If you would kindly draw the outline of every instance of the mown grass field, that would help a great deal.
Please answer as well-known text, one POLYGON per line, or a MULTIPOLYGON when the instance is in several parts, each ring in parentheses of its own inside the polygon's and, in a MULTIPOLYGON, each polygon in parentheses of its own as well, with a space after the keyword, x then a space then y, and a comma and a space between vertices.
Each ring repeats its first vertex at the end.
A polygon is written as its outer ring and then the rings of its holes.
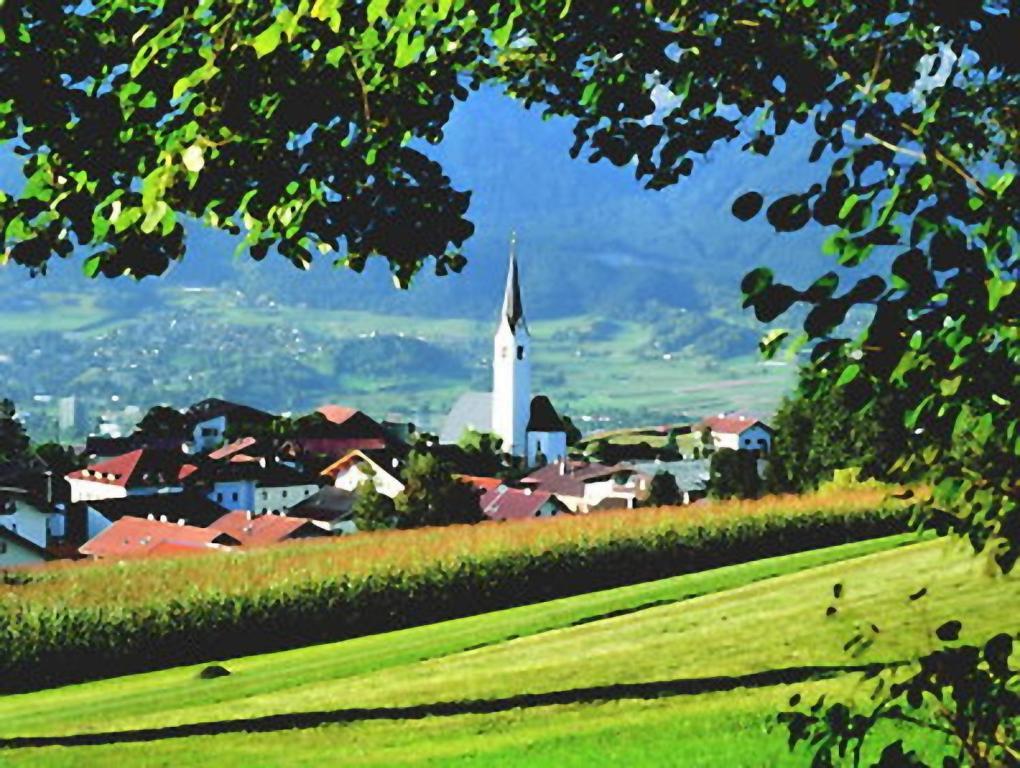
MULTIPOLYGON (((95 734, 108 744, 14 748, 6 741, 0 759, 4 765, 650 765, 760 766, 805 764, 804 756, 789 757, 782 733, 767 730, 767 720, 795 690, 865 694, 857 674, 826 676, 824 668, 911 659, 931 647, 933 629, 949 617, 964 617, 964 640, 978 640, 996 631, 1020 631, 1020 582, 992 574, 958 545, 941 540, 920 543, 904 536, 798 554, 337 643, 223 662, 233 675, 215 680, 199 680, 196 666, 0 698, 0 738, 95 734), (841 649, 858 622, 880 627, 874 643, 859 658, 849 659, 841 649), (836 582, 845 585, 839 613, 826 617, 836 582), (924 586, 929 596, 914 603, 906 597, 924 586), (133 735, 136 729, 170 729, 133 735)), ((940 745, 918 742, 931 753, 940 745)))

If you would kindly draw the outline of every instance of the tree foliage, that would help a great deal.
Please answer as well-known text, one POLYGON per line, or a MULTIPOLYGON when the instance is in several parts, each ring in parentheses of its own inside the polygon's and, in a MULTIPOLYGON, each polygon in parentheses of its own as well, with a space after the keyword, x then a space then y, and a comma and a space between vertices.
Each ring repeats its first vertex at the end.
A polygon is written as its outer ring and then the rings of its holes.
POLYGON ((366 480, 359 485, 356 491, 356 499, 352 509, 353 519, 359 531, 376 530, 392 528, 396 521, 396 514, 393 499, 379 492, 372 480, 366 480))
POLYGON ((915 434, 905 426, 905 419, 912 405, 908 393, 870 380, 862 398, 860 389, 853 392, 835 385, 846 368, 845 364, 833 369, 805 366, 800 373, 800 380, 795 394, 784 399, 771 423, 775 430, 765 474, 766 489, 772 493, 799 492, 817 487, 820 483, 831 480, 836 470, 856 468, 859 480, 875 479, 884 481, 918 479, 916 468, 911 477, 893 469, 897 461, 931 443, 933 438, 915 434))
POLYGON ((29 438, 22 423, 16 417, 16 411, 14 403, 8 399, 0 399, 0 476, 14 475, 28 467, 31 460, 31 454, 29 448, 29 438))
POLYGON ((680 503, 682 498, 675 476, 669 472, 659 471, 652 477, 649 488, 649 494, 643 505, 656 507, 661 506, 672 506, 680 503))
POLYGON ((403 490, 394 500, 398 528, 476 523, 485 519, 479 505, 480 492, 471 485, 454 477, 449 467, 435 453, 414 449, 408 456, 403 477, 405 485, 403 490))
POLYGON ((757 466, 757 460, 755 452, 739 449, 721 448, 712 453, 710 464, 709 491, 712 497, 722 499, 733 498, 754 499, 760 494, 761 482, 757 466))
POLYGON ((178 438, 183 439, 189 436, 189 421, 187 416, 176 409, 167 406, 157 405, 149 409, 137 426, 136 431, 141 433, 150 438, 178 438))

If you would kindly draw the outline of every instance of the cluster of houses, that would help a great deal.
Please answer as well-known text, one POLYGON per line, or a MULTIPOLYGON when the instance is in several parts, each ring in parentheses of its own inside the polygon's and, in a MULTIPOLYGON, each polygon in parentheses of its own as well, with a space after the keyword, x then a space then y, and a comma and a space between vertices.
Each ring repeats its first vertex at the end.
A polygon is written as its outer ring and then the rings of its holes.
MULTIPOLYGON (((0 485, 0 567, 35 564, 58 558, 126 558, 250 548, 299 539, 351 534, 358 530, 352 514, 359 488, 368 481, 380 494, 393 498, 404 491, 404 470, 410 450, 406 428, 380 423, 358 409, 335 405, 323 406, 282 439, 273 434, 275 415, 240 404, 209 398, 183 412, 183 432, 141 431, 125 438, 95 437, 87 443, 88 466, 31 488, 0 485)), ((530 336, 524 316, 515 257, 513 253, 494 348, 493 393, 470 393, 453 408, 443 430, 450 437, 424 443, 457 467, 458 449, 453 443, 468 429, 493 433, 502 440, 502 450, 527 470, 515 482, 474 474, 466 464, 456 477, 478 488, 483 516, 498 521, 590 514, 604 510, 633 508, 648 496, 652 476, 662 470, 675 475, 686 503, 703 496, 708 467, 701 467, 690 477, 690 463, 606 464, 569 455, 564 424, 548 397, 530 394, 530 336)), ((708 418, 698 427, 720 447, 749 448, 767 454, 772 432, 760 421, 738 416, 708 418)))

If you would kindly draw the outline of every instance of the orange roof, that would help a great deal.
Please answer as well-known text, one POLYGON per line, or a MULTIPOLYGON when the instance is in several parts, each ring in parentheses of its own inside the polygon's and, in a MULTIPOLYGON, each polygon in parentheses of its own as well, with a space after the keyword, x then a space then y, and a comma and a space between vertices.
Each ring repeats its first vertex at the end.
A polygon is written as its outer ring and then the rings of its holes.
POLYGON ((278 543, 291 537, 303 527, 310 525, 321 531, 311 520, 305 518, 268 515, 254 517, 246 510, 236 510, 226 514, 211 524, 209 528, 221 531, 240 541, 243 546, 254 546, 278 543))
POLYGON ((232 456, 254 445, 258 441, 253 437, 244 437, 209 453, 209 459, 218 460, 232 456))
POLYGON ((143 448, 107 460, 67 474, 67 479, 75 479, 86 480, 124 487, 148 487, 166 485, 174 485, 198 469, 194 465, 186 463, 184 454, 174 452, 143 448))
POLYGON ((484 491, 488 491, 496 488, 506 482, 498 478, 479 476, 465 475, 462 474, 454 476, 460 480, 466 482, 484 491))
POLYGON ((325 405, 317 409, 317 412, 323 415, 327 420, 336 424, 343 424, 359 412, 359 410, 354 408, 332 404, 325 405))
POLYGON ((239 540, 224 531, 133 517, 122 517, 79 548, 82 554, 98 557, 126 557, 151 555, 161 545, 167 545, 161 551, 168 551, 170 545, 177 549, 184 547, 206 550, 215 549, 217 545, 228 545, 237 544, 239 540))

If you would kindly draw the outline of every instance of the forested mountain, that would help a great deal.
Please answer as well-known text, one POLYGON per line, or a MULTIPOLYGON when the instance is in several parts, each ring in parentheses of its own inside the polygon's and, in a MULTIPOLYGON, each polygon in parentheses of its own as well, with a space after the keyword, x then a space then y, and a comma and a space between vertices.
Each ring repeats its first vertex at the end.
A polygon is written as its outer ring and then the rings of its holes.
MULTIPOLYGON (((822 235, 816 231, 776 237, 765 222, 740 223, 728 212, 739 192, 752 188, 771 193, 800 189, 810 168, 804 164, 809 138, 795 132, 779 143, 768 161, 743 154, 735 144, 709 156, 678 187, 658 192, 644 190, 628 168, 570 159, 571 125, 560 119, 548 120, 495 92, 482 91, 458 108, 441 144, 425 150, 442 162, 457 187, 473 191, 469 216, 477 227, 465 250, 470 263, 462 275, 440 279, 423 274, 409 293, 395 290, 383 264, 371 264, 363 276, 331 266, 326 256, 306 274, 276 256, 259 263, 235 256, 232 238, 196 224, 189 228, 189 253, 183 263, 172 267, 164 282, 181 285, 229 285, 288 304, 301 302, 314 306, 384 309, 396 313, 484 318, 491 315, 500 289, 510 231, 518 231, 524 283, 530 314, 540 318, 604 311, 625 311, 649 301, 692 309, 734 307, 739 281, 746 270, 765 262, 790 275, 817 275, 822 235)), ((54 264, 49 276, 27 290, 75 288, 87 282, 76 264, 54 264)), ((140 286, 129 280, 112 281, 113 302, 130 301, 132 292, 152 301, 151 279, 140 286)), ((13 268, 0 270, 0 295, 26 290, 26 272, 13 268)), ((0 158, 0 187, 11 189, 20 183, 16 157, 8 152, 0 158)))

